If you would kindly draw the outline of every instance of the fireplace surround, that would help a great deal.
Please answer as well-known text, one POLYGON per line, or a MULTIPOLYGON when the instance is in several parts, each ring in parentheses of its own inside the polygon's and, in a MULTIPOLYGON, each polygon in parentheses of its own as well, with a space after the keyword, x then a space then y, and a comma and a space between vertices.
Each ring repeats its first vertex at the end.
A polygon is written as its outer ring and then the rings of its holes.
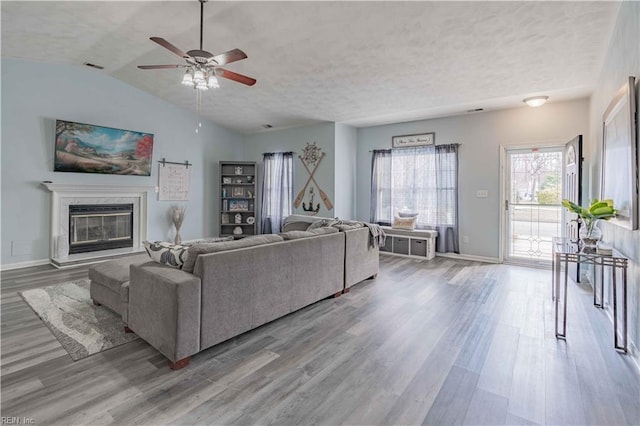
MULTIPOLYGON (((148 192, 154 190, 153 186, 88 185, 78 184, 59 184, 48 182, 42 184, 52 193, 51 208, 50 263, 57 267, 73 266, 77 264, 86 263, 106 258, 143 251, 142 241, 147 240, 147 214, 148 192), (103 206, 107 208, 114 205, 130 205, 131 231, 130 242, 127 247, 114 248, 104 246, 102 250, 76 252, 72 247, 70 233, 72 229, 70 219, 70 210, 77 210, 77 206, 87 206, 85 205, 103 206)), ((103 240, 103 237, 94 239, 103 240)))

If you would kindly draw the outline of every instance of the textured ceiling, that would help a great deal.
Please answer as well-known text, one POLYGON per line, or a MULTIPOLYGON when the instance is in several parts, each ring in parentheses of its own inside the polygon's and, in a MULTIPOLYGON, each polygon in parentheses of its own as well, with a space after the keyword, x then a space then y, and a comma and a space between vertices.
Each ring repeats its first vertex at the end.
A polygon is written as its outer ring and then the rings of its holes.
MULTIPOLYGON (((221 88, 203 93, 201 114, 217 123, 244 133, 261 132, 263 123, 282 128, 329 120, 363 126, 456 114, 475 108, 494 109, 521 105, 524 97, 537 94, 550 95, 551 101, 589 96, 600 69, 620 4, 609 2, 211 2, 205 5, 204 49, 216 54, 238 47, 247 53, 249 58, 225 67, 259 80, 252 88, 221 78, 221 88)), ((138 70, 136 64, 181 64, 181 59, 149 40, 150 35, 162 37, 185 51, 199 48, 199 2, 192 0, 172 2, 2 2, 2 56, 78 65, 89 62, 105 66, 104 73, 187 109, 195 110, 195 91, 180 85, 181 70, 138 70)))

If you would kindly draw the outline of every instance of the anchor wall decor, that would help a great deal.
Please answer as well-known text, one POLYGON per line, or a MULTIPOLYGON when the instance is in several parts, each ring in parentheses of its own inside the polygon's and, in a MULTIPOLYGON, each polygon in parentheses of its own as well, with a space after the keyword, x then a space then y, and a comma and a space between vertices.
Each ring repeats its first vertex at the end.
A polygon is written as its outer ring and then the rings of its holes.
MULTIPOLYGON (((298 156, 309 176, 305 184, 297 195, 296 199, 294 201, 294 207, 299 208, 305 195, 305 193, 310 183, 315 184, 321 199, 328 210, 333 209, 333 205, 326 193, 321 189, 314 177, 315 174, 321 161, 325 156, 324 152, 321 153, 321 148, 317 147, 315 142, 312 144, 307 143, 302 155, 298 156), (309 166, 314 167, 311 171, 309 166)), ((310 198, 309 203, 303 203, 303 210, 317 214, 320 207, 319 202, 314 209, 313 203, 314 193, 312 186, 309 191, 310 198)))
POLYGON ((310 195, 310 197, 309 206, 307 207, 306 203, 302 202, 302 207, 304 211, 312 213, 312 215, 316 215, 319 212, 320 208, 320 203, 317 203, 315 208, 315 210, 313 205, 314 201, 314 188, 311 186, 308 191, 310 195))

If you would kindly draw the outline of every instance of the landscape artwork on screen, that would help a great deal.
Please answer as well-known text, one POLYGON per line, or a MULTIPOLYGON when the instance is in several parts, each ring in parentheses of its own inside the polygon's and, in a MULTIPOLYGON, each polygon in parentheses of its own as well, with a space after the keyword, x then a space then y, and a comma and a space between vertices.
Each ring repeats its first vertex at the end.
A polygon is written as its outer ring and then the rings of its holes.
POLYGON ((154 135, 145 133, 60 120, 56 120, 56 129, 54 171, 130 175, 150 176, 151 172, 154 135))

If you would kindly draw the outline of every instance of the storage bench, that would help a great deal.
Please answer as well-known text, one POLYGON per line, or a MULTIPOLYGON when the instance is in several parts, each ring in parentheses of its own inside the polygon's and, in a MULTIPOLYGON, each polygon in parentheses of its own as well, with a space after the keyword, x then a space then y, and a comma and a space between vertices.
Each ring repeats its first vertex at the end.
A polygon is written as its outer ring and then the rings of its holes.
POLYGON ((384 247, 380 247, 380 251, 396 255, 408 256, 416 258, 425 259, 429 260, 435 258, 435 242, 439 232, 431 230, 414 230, 394 229, 388 226, 382 226, 387 237, 386 242, 384 247))

